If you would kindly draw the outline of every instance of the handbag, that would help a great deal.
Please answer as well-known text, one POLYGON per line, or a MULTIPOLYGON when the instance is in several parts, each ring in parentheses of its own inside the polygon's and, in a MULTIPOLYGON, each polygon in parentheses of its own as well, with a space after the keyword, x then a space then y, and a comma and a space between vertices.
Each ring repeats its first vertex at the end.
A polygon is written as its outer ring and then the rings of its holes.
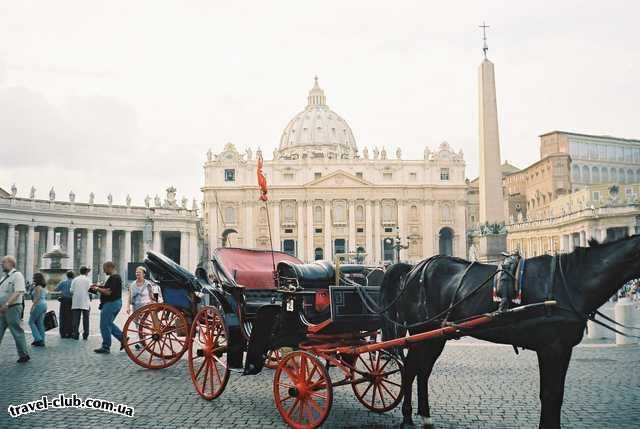
POLYGON ((47 312, 44 317, 44 327, 45 331, 50 331, 48 330, 54 329, 58 327, 58 321, 56 313, 52 310, 47 312))

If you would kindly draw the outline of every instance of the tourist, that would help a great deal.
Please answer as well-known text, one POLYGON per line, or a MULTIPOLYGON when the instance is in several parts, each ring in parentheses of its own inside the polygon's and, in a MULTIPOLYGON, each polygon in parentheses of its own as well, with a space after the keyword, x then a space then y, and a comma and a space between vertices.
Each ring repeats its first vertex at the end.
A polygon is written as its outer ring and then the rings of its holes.
POLYGON ((131 314, 132 310, 134 312, 140 308, 156 300, 153 295, 153 283, 145 279, 146 268, 142 266, 138 266, 135 272, 136 280, 129 286, 129 302, 127 306, 127 314, 131 314))
POLYGON ((13 256, 7 255, 2 260, 2 269, 4 273, 4 277, 0 280, 0 345, 8 327, 14 339, 19 357, 17 363, 24 363, 28 362, 30 358, 27 352, 27 348, 24 331, 21 325, 22 312, 24 307, 25 280, 22 274, 16 270, 16 261, 13 256))
POLYGON ((33 286, 31 289, 30 293, 32 301, 32 306, 30 312, 29 323, 34 341, 30 344, 33 346, 40 347, 44 347, 45 332, 44 325, 44 317, 47 310, 46 295, 47 297, 46 285, 46 281, 43 274, 37 271, 33 276, 33 286))
POLYGON ((73 316, 72 339, 79 340, 79 331, 80 319, 82 316, 83 324, 83 340, 87 340, 89 335, 90 296, 89 294, 89 290, 91 286, 91 280, 87 277, 91 269, 83 265, 79 271, 80 275, 74 278, 71 284, 70 290, 72 294, 72 300, 71 307, 73 316))
POLYGON ((72 294, 70 290, 71 284, 74 277, 73 271, 68 271, 66 274, 66 278, 57 285, 55 290, 61 294, 59 299, 60 303, 59 314, 59 330, 61 338, 71 338, 73 322, 72 311, 72 294))
POLYGON ((114 322, 122 306, 122 280, 119 274, 116 274, 115 265, 112 261, 108 261, 103 264, 103 270, 108 277, 104 285, 93 286, 90 292, 100 294, 100 307, 101 311, 100 320, 100 329, 102 337, 102 344, 100 348, 93 351, 101 354, 110 353, 111 339, 112 335, 122 343, 122 331, 116 326, 114 322))

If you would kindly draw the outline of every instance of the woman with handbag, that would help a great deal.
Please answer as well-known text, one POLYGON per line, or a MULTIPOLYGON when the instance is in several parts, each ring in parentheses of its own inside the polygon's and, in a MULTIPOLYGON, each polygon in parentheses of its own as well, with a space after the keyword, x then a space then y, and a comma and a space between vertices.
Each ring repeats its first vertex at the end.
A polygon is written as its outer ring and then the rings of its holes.
POLYGON ((33 275, 33 286, 30 292, 32 302, 32 306, 30 311, 29 324, 34 340, 31 346, 44 347, 45 331, 44 322, 44 318, 47 308, 46 298, 47 294, 46 289, 46 282, 42 273, 38 272, 33 275))

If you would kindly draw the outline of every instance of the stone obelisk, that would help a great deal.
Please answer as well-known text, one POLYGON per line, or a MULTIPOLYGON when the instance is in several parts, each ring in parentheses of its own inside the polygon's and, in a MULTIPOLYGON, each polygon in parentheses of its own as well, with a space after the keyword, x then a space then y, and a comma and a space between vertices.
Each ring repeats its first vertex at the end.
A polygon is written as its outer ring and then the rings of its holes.
MULTIPOLYGON (((505 216, 504 212, 500 150, 494 66, 487 58, 486 34, 484 34, 484 58, 479 67, 479 176, 479 220, 482 227, 480 235, 478 257, 479 261, 490 262, 500 259, 500 254, 506 250, 506 234, 504 230, 505 216)), ((483 24, 483 32, 488 27, 483 24)))

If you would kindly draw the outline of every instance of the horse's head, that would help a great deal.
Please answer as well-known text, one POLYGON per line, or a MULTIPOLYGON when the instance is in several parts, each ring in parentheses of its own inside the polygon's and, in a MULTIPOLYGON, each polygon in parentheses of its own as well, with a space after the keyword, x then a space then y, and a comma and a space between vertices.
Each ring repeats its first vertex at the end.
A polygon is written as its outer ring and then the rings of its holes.
POLYGON ((574 265, 572 271, 580 283, 578 287, 582 292, 582 309, 586 312, 594 311, 605 302, 621 287, 630 280, 640 277, 640 234, 614 241, 600 243, 595 240, 589 240, 589 248, 578 248, 570 255, 574 265))

